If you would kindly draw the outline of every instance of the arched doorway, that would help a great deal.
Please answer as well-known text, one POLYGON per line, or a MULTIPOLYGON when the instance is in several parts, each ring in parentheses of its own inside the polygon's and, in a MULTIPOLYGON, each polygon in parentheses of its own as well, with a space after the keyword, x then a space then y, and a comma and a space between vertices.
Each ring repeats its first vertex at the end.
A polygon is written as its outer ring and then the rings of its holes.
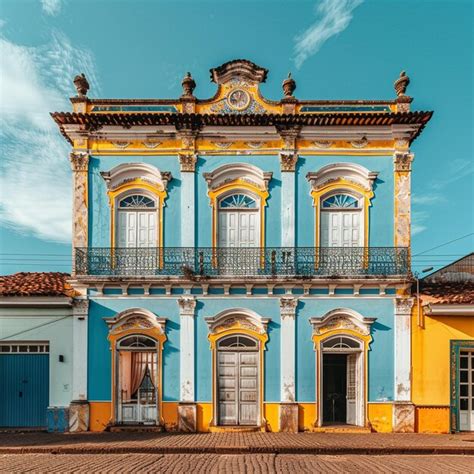
POLYGON ((158 342, 150 337, 138 334, 125 336, 117 342, 116 349, 117 381, 116 386, 116 417, 117 423, 130 424, 156 424, 158 412, 158 382, 159 378, 158 363, 158 342))
POLYGON ((258 425, 259 399, 259 342, 254 338, 240 334, 234 334, 220 339, 217 344, 217 365, 218 425, 249 426, 254 426, 258 425))
POLYGON ((131 308, 119 313, 114 317, 105 320, 109 328, 108 340, 110 340, 112 360, 112 415, 111 424, 154 425, 162 425, 162 356, 163 346, 166 340, 165 327, 167 318, 159 317, 147 309, 139 308, 131 308))

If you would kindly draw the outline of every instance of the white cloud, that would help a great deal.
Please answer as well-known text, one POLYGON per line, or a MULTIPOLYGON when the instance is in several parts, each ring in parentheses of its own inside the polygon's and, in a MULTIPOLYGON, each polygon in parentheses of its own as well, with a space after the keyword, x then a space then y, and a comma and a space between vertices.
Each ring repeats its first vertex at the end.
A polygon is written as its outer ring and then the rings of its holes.
POLYGON ((413 211, 412 214, 411 229, 412 235, 420 234, 421 233, 427 229, 427 227, 425 224, 426 220, 428 219, 430 214, 428 212, 422 211, 413 211))
POLYGON ((73 47, 67 37, 60 33, 54 32, 50 43, 39 47, 27 47, 13 43, 4 38, 0 38, 0 49, 2 53, 0 64, 0 139, 1 143, 0 180, 0 223, 25 234, 31 233, 42 239, 63 242, 71 241, 71 175, 68 157, 70 146, 59 133, 48 112, 58 110, 71 110, 67 98, 74 93, 72 79, 77 72, 85 72, 93 89, 97 90, 97 83, 94 73, 92 54, 73 47))
POLYGON ((294 52, 295 54, 294 61, 298 70, 305 60, 312 55, 318 52, 322 45, 331 37, 340 33, 346 29, 350 23, 353 17, 352 13, 355 8, 361 4, 364 0, 323 0, 317 4, 316 13, 317 19, 309 28, 295 38, 294 52))
POLYGON ((445 195, 430 193, 426 194, 418 195, 420 194, 414 194, 412 197, 412 203, 415 205, 430 205, 440 203, 446 201, 445 195))
POLYGON ((51 16, 55 16, 58 15, 61 9, 62 0, 41 0, 41 3, 43 11, 47 14, 51 16))

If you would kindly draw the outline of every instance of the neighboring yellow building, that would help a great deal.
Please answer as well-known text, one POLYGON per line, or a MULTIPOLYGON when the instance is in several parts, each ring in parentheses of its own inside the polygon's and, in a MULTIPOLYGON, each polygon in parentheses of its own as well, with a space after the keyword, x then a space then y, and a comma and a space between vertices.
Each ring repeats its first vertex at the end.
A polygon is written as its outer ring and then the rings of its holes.
POLYGON ((414 306, 412 316, 412 400, 416 407, 416 420, 415 431, 420 432, 446 433, 452 431, 474 431, 474 253, 473 253, 439 270, 420 281, 419 296, 414 306))

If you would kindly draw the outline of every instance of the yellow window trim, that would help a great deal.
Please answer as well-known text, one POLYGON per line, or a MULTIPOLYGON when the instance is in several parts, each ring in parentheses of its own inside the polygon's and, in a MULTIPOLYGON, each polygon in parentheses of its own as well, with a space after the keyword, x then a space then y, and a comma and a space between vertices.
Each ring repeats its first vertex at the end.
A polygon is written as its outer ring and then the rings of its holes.
POLYGON ((233 191, 247 191, 259 197, 260 201, 259 211, 260 215, 260 246, 262 249, 265 245, 265 211, 266 203, 269 193, 265 188, 263 190, 239 177, 214 189, 208 191, 208 194, 212 210, 212 247, 216 249, 218 240, 217 238, 218 228, 218 204, 219 198, 223 195, 233 191))

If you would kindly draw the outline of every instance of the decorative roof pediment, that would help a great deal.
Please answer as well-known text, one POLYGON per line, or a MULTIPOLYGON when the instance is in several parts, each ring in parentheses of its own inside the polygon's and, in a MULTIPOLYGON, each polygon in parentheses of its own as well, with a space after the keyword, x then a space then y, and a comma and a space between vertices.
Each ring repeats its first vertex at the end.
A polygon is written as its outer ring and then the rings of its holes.
POLYGON ((276 102, 265 100, 262 96, 259 89, 259 84, 266 81, 268 70, 261 67, 248 60, 238 59, 226 63, 210 70, 211 76, 211 80, 217 84, 218 88, 215 96, 211 100, 202 101, 198 107, 200 113, 237 114, 261 114, 278 112, 279 108, 276 102))
POLYGON ((161 191, 165 191, 167 187, 167 183, 171 178, 171 174, 168 172, 161 172, 154 166, 144 163, 124 163, 115 167, 110 171, 100 173, 106 182, 109 191, 113 191, 125 184, 138 180, 142 180, 151 184, 161 191))
POLYGON ((353 163, 332 163, 321 168, 316 172, 310 172, 307 174, 307 178, 310 182, 313 189, 316 190, 320 189, 329 184, 342 179, 353 183, 360 186, 367 191, 372 191, 374 183, 378 175, 378 172, 370 171, 366 168, 360 165, 353 163))
POLYGON ((230 163, 220 167, 210 173, 204 173, 204 176, 211 190, 217 189, 225 185, 225 184, 234 182, 239 179, 240 179, 253 185, 262 191, 267 191, 269 182, 272 176, 272 172, 264 172, 259 168, 253 165, 245 163, 230 163))

